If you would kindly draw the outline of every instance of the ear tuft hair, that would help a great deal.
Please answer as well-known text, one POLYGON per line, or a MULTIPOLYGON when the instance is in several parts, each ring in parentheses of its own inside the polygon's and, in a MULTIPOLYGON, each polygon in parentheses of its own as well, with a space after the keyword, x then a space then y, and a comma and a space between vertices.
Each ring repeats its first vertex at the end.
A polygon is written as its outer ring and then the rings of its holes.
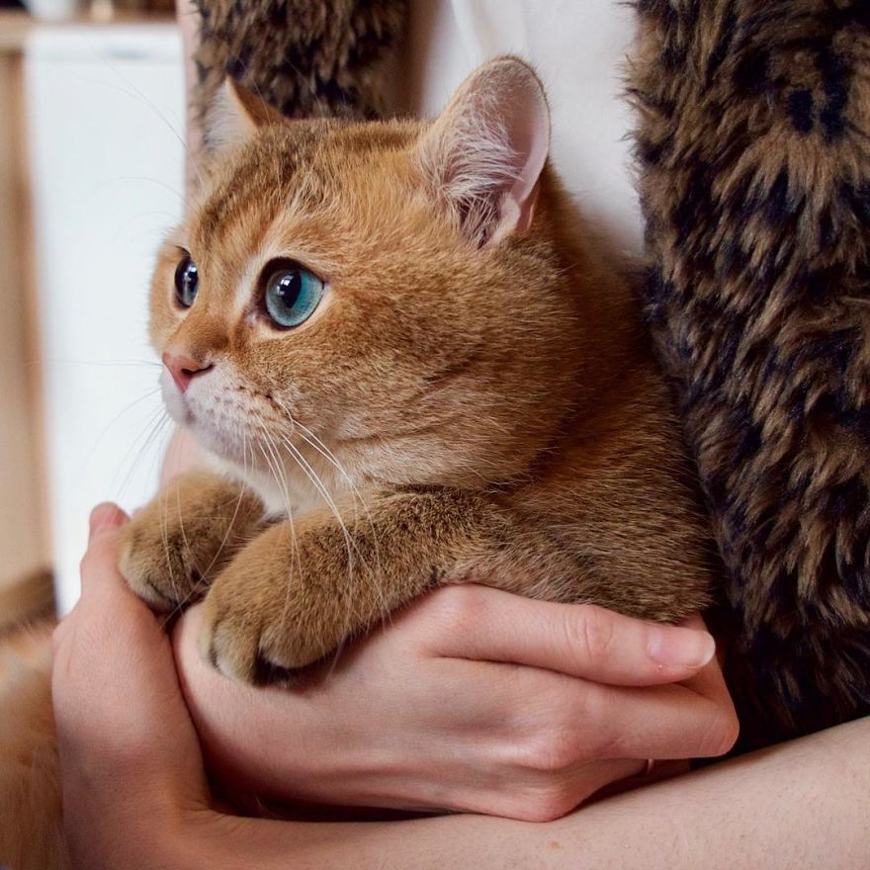
POLYGON ((433 187, 436 197, 458 222, 464 234, 477 246, 497 243, 510 233, 528 230, 533 216, 539 178, 547 159, 550 133, 549 112, 542 85, 531 67, 516 58, 504 57, 490 62, 471 75, 459 89, 418 145, 417 157, 420 168, 433 187))
POLYGON ((216 152, 241 144, 249 139, 262 127, 272 124, 287 123, 287 119, 258 96, 227 76, 223 85, 217 92, 205 119, 205 141, 209 150, 216 152))

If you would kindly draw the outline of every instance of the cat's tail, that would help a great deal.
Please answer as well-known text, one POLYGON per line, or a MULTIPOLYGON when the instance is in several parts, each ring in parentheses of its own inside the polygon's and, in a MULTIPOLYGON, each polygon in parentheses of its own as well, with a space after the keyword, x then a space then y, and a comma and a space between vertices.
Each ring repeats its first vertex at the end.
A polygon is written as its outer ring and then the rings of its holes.
POLYGON ((67 866, 61 823, 61 788, 56 736, 51 700, 51 640, 52 622, 46 620, 36 625, 7 631, 0 641, 0 808, 0 863, 16 870, 60 870, 67 866))

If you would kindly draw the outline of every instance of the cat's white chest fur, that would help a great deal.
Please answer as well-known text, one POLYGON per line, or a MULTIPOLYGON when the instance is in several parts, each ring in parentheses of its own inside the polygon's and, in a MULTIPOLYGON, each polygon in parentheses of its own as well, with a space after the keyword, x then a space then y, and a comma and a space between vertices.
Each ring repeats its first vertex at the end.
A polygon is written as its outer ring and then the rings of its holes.
POLYGON ((341 478, 331 472, 331 468, 315 467, 320 463, 312 462, 310 456, 307 468, 303 468, 299 463, 286 463, 272 470, 244 468, 233 462, 212 455, 214 469, 223 475, 227 475, 248 485, 262 500, 268 516, 272 518, 304 514, 316 507, 324 506, 346 489, 341 478))

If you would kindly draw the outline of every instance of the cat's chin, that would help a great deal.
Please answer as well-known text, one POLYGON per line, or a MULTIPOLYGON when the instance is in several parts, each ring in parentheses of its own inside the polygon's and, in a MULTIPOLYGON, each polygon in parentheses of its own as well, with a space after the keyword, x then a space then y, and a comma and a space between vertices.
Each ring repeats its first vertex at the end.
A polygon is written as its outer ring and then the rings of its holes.
POLYGON ((199 421, 193 413, 188 413, 183 423, 201 446, 222 461, 243 467, 251 464, 251 445, 232 438, 199 421))
POLYGON ((196 413, 184 396, 173 385, 164 370, 161 380, 161 388, 164 405, 169 415, 175 423, 187 429, 201 446, 217 457, 232 463, 244 463, 248 453, 247 461, 250 461, 250 447, 243 441, 230 437, 196 413))

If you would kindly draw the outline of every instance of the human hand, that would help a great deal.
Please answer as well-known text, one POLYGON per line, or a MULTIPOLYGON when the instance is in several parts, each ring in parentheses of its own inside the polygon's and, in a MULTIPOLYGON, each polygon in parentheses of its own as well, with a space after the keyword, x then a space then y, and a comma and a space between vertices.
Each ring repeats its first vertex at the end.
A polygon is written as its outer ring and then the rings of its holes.
POLYGON ((200 828, 212 817, 199 743, 178 686, 170 641, 150 609, 130 591, 116 569, 117 537, 128 517, 114 505, 101 505, 92 512, 90 544, 81 566, 82 597, 73 610, 61 623, 54 636, 53 697, 61 763, 65 830, 74 866, 92 869, 120 867, 144 870, 152 866, 182 866, 177 856, 191 828, 200 828))
POLYGON ((603 787, 644 770, 648 759, 684 759, 725 753, 737 738, 736 716, 706 632, 644 623, 594 607, 537 602, 479 586, 456 586, 434 592, 343 652, 337 661, 298 689, 253 689, 228 680, 202 661, 197 648, 199 608, 189 610, 175 631, 175 653, 182 687, 212 769, 234 788, 282 801, 419 810, 444 809, 543 821, 561 816, 603 787))

